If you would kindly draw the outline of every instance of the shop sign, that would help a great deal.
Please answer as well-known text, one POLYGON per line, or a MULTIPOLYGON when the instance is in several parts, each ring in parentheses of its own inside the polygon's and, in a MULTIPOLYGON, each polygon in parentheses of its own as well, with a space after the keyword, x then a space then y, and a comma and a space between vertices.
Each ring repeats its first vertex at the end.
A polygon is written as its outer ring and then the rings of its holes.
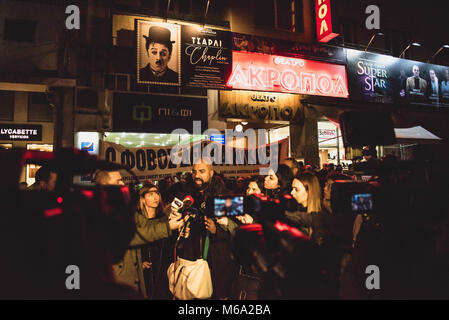
POLYGON ((275 93, 244 91, 220 91, 219 98, 219 116, 226 118, 231 118, 257 120, 282 121, 294 121, 299 119, 301 114, 300 107, 301 103, 298 95, 294 95, 275 93))
POLYGON ((201 121, 203 132, 207 127, 207 99, 203 98, 184 97, 147 94, 136 94, 114 93, 114 104, 113 127, 115 132, 135 132, 158 133, 171 133, 173 130, 181 128, 192 132, 192 123, 195 119, 201 121))
POLYGON ((318 129, 319 140, 320 139, 328 139, 336 137, 336 130, 334 129, 318 129))
POLYGON ((449 67, 424 63, 390 56, 349 49, 347 50, 348 72, 348 79, 350 95, 351 99, 364 101, 386 103, 411 103, 428 104, 440 106, 449 106, 449 67))
MULTIPOLYGON (((137 177, 141 181, 149 179, 153 179, 157 180, 176 175, 176 174, 192 170, 193 159, 195 158, 195 147, 190 143, 190 159, 189 164, 180 163, 175 165, 170 158, 171 152, 173 147, 158 147, 128 148, 122 145, 104 141, 100 157, 107 161, 117 163, 129 168, 137 177)), ((202 141, 199 155, 201 158, 201 149, 204 150, 205 146, 211 143, 217 145, 223 157, 221 163, 212 165, 215 171, 226 176, 239 176, 258 175, 260 167, 265 167, 268 165, 260 164, 253 164, 249 161, 250 153, 255 151, 247 148, 232 148, 234 162, 230 164, 226 164, 225 157, 226 153, 225 149, 230 147, 216 142, 202 141)), ((277 155, 272 155, 281 162, 288 156, 288 138, 278 141, 277 155)), ((124 172, 123 181, 130 182, 133 180, 133 176, 124 172)), ((271 148, 269 144, 260 147, 265 148, 266 156, 271 157, 270 152, 271 148)), ((183 146, 177 146, 181 150, 183 146)), ((260 153, 254 152, 258 155, 260 153)))
POLYGON ((0 124, 0 140, 4 140, 27 141, 42 141, 42 125, 27 125, 5 124, 0 124))
POLYGON ((136 19, 135 26, 137 37, 137 83, 160 85, 198 87, 216 89, 223 89, 231 71, 232 63, 232 32, 189 25, 165 23, 156 21, 136 19))
POLYGON ((228 87, 234 89, 240 89, 290 93, 348 98, 348 91, 345 66, 315 61, 280 56, 251 53, 237 52, 233 52, 233 71, 227 83, 228 87))
POLYGON ((210 140, 218 143, 225 144, 225 136, 224 134, 221 134, 217 135, 212 135, 210 136, 210 140))
POLYGON ((315 0, 316 24, 317 38, 319 42, 327 42, 339 35, 338 33, 333 32, 332 18, 331 9, 331 0, 315 0))

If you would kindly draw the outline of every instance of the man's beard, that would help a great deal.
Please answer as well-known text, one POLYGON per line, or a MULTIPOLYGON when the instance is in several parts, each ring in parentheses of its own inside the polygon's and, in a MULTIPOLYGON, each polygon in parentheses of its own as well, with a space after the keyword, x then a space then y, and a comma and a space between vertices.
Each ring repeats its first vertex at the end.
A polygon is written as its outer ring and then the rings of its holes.
POLYGON ((205 189, 206 187, 207 189, 208 183, 205 183, 202 179, 198 178, 195 178, 197 179, 194 179, 195 187, 199 190, 201 191, 205 189), (196 183, 197 180, 203 182, 200 184, 196 183))

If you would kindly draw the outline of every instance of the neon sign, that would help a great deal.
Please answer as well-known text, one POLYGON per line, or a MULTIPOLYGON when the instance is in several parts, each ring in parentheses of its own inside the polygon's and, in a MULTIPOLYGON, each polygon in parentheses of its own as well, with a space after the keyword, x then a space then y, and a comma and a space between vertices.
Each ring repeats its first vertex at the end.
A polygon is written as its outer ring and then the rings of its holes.
POLYGON ((315 61, 255 53, 238 52, 233 51, 233 71, 227 82, 227 88, 240 89, 291 93, 339 97, 348 98, 348 90, 345 66, 315 61))
POLYGON ((316 27, 317 37, 319 42, 327 42, 339 35, 338 33, 334 33, 332 29, 332 24, 331 7, 330 0, 315 0, 316 22, 316 27))

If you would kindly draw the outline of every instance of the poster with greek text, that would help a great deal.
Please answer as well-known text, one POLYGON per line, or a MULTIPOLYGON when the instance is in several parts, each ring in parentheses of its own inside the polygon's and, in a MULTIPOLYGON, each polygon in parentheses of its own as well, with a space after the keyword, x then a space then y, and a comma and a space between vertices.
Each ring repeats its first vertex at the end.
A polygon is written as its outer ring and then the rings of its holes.
POLYGON ((181 51, 182 73, 182 85, 189 87, 198 87, 216 89, 225 89, 226 80, 229 76, 232 69, 232 32, 199 27, 195 26, 183 25, 181 29, 181 37, 182 47, 181 51))

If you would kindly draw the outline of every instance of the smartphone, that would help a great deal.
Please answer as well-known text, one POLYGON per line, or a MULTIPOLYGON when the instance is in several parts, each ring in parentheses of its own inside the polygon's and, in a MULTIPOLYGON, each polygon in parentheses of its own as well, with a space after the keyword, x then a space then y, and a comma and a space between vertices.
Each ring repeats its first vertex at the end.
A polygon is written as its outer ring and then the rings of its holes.
POLYGON ((357 212, 364 212, 371 211, 373 208, 373 197, 371 193, 366 193, 362 194, 356 194, 352 195, 351 199, 351 203, 352 211, 357 212))
POLYGON ((218 217, 231 216, 235 216, 244 215, 244 196, 240 195, 235 196, 226 196, 214 197, 212 205, 214 216, 218 217))

